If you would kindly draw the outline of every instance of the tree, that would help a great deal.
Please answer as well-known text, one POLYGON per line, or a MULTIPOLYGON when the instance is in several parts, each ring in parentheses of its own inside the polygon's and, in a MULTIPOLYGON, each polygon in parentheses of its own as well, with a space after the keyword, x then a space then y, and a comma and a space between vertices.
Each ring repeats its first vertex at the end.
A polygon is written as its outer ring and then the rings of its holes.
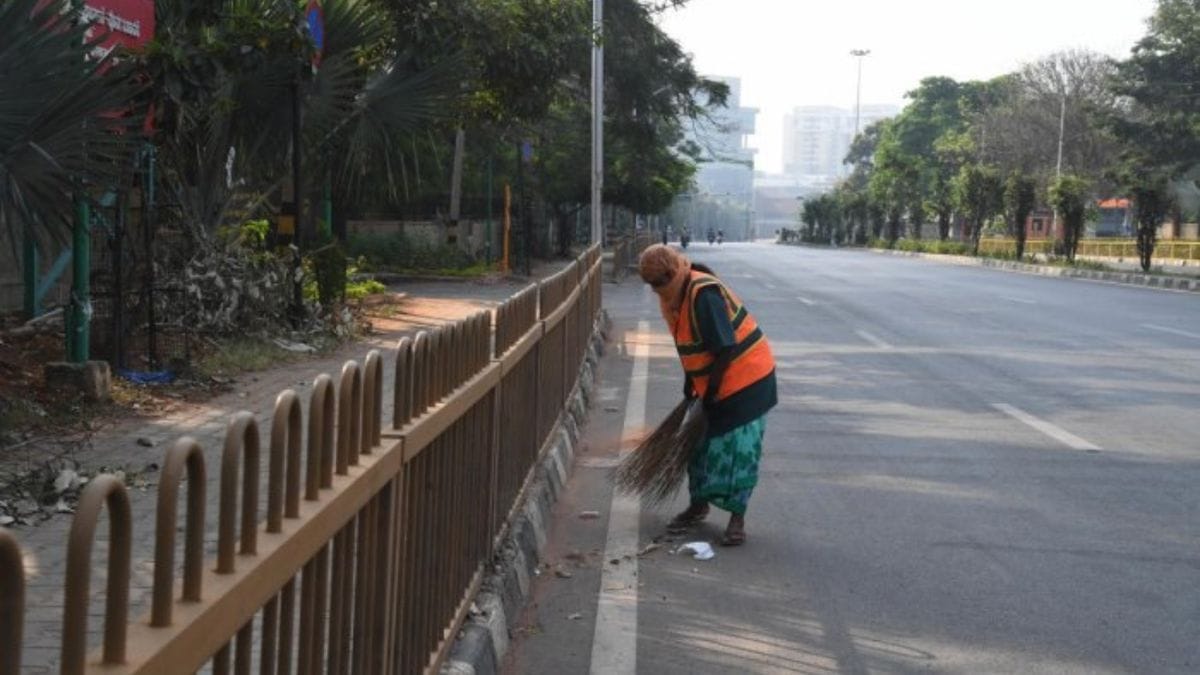
POLYGON ((1036 198, 1036 184, 1033 179, 1019 172, 1015 171, 1010 173, 1005 182, 1003 199, 1005 212, 1008 218, 1010 233, 1014 238, 1016 243, 1016 260, 1023 259, 1027 230, 1026 225, 1029 215, 1035 206, 1036 198))
POLYGON ((967 215, 972 228, 973 255, 978 255, 981 232, 988 221, 998 212, 1002 205, 1003 183, 998 172, 995 168, 979 164, 963 166, 955 180, 956 205, 967 215))
POLYGON ((1135 218, 1137 225, 1137 248, 1142 269, 1146 272, 1150 271, 1158 230, 1175 206, 1168 175, 1160 170, 1133 169, 1126 172, 1123 181, 1127 191, 1133 202, 1135 218))
POLYGON ((1060 214, 1063 224, 1063 244, 1068 261, 1074 262, 1077 248, 1088 213, 1088 206, 1090 202, 1090 183, 1084 178, 1070 174, 1065 174, 1051 182, 1049 189, 1049 199, 1051 204, 1060 214))
POLYGON ((1113 130, 1127 142, 1137 147, 1141 155, 1155 166, 1170 168, 1177 176, 1191 169, 1200 155, 1200 99, 1195 94, 1196 83, 1200 81, 1200 37, 1195 28, 1200 22, 1200 4, 1192 0, 1158 0, 1157 9, 1148 22, 1148 34, 1134 47, 1130 58, 1116 66, 1118 76, 1113 78, 1112 94, 1126 97, 1134 104, 1133 109, 1114 116, 1113 130))
POLYGON ((989 108, 981 115, 977 124, 986 131, 986 161, 1006 172, 1020 171, 1039 180, 1048 180, 1056 173, 1061 125, 1063 171, 1082 176, 1105 189, 1105 174, 1116 158, 1118 147, 1104 120, 1122 105, 1110 86, 1117 72, 1115 63, 1108 56, 1084 50, 1070 50, 1051 54, 1028 65, 999 83, 1000 95, 998 104, 989 108))

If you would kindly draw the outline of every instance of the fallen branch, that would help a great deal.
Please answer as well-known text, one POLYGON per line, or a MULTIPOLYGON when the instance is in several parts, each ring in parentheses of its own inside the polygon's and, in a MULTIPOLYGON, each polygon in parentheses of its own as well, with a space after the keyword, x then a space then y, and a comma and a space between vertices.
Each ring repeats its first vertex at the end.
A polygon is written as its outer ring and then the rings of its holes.
POLYGON ((62 327, 63 321, 64 309, 60 307, 38 317, 33 318, 20 326, 5 331, 1 334, 7 337, 26 337, 62 327))

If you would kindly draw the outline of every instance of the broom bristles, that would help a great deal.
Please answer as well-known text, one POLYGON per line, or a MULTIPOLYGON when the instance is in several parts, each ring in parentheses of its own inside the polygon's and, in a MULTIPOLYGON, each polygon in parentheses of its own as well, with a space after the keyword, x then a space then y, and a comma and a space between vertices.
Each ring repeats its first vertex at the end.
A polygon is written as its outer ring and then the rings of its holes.
POLYGON ((684 481, 690 460, 707 433, 707 420, 699 399, 684 399, 656 429, 622 460, 614 475, 615 486, 623 492, 639 495, 651 505, 663 502, 672 497, 684 481))

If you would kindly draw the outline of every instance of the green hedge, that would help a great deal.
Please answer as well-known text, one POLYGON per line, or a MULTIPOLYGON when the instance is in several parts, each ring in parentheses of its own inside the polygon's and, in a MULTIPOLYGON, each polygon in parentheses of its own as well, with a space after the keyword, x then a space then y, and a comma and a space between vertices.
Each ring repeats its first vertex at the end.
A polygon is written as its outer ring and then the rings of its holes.
POLYGON ((470 255, 455 246, 447 244, 436 244, 400 233, 391 235, 375 234, 351 236, 346 250, 351 258, 365 260, 372 269, 382 271, 435 271, 442 272, 469 269, 477 263, 470 255))

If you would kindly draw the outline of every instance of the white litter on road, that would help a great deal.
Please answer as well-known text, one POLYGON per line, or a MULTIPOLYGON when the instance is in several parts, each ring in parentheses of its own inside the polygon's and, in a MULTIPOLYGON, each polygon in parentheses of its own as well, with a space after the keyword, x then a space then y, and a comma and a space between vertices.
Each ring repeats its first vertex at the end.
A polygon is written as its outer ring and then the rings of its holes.
POLYGON ((715 552, 712 547, 708 542, 698 541, 684 544, 675 550, 676 554, 684 552, 693 553, 693 559, 705 561, 715 557, 715 552))

